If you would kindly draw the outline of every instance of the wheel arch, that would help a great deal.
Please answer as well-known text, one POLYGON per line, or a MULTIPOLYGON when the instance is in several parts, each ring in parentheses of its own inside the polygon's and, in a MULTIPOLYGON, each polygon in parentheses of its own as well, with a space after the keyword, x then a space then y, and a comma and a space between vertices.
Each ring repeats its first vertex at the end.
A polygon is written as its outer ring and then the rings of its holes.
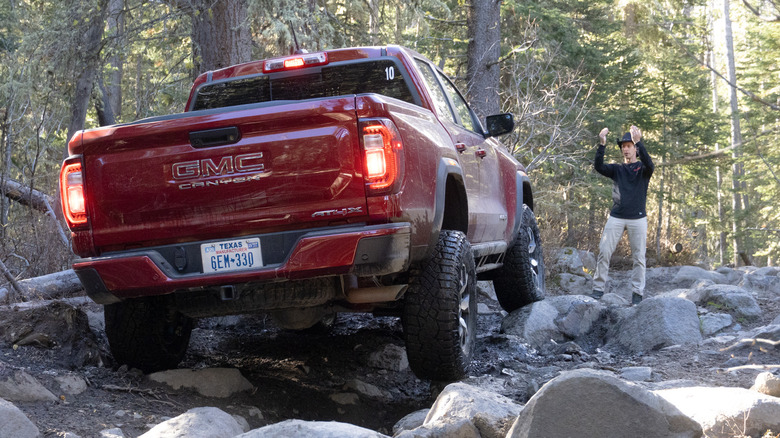
POLYGON ((454 160, 449 158, 441 158, 437 171, 435 201, 435 210, 430 239, 430 248, 434 246, 438 240, 440 231, 445 229, 459 231, 468 234, 468 202, 462 170, 458 163, 454 160))
POLYGON ((531 210, 535 212, 534 207, 534 201, 532 188, 530 180, 524 171, 519 170, 516 174, 516 182, 515 180, 516 187, 517 199, 518 201, 516 206, 515 219, 512 236, 512 242, 517 234, 522 223, 523 205, 527 205, 531 210))

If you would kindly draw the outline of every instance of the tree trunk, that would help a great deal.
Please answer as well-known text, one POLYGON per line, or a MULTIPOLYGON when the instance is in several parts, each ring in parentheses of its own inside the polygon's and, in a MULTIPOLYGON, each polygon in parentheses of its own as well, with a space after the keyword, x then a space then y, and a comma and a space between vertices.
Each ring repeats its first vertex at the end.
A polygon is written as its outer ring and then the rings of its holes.
POLYGON ((95 107, 98 117, 98 122, 100 126, 112 125, 116 123, 116 117, 109 100, 108 92, 100 75, 97 75, 97 88, 95 91, 95 100, 94 98, 95 107))
POLYGON ((5 188, 5 183, 10 177, 12 154, 13 127, 11 120, 10 114, 13 109, 13 100, 15 93, 11 90, 9 101, 5 114, 4 126, 2 139, 2 143, 4 147, 2 175, 0 177, 0 181, 2 184, 0 191, 3 196, 0 200, 1 205, 0 218, 0 238, 5 239, 8 222, 10 207, 10 203, 7 197, 7 192, 5 188))
MULTIPOLYGON (((718 221, 719 224, 724 224, 725 222, 723 207, 722 178, 720 166, 716 166, 715 170, 716 178, 717 201, 718 221)), ((721 229, 718 236, 718 250, 719 264, 724 266, 726 258, 725 254, 727 243, 725 230, 721 229)), ((713 114, 717 115, 719 108, 719 102, 717 90, 717 76, 712 69, 710 73, 711 78, 712 94, 712 108, 713 114)), ((708 56, 710 65, 715 65, 715 54, 713 50, 708 50, 708 56)), ((719 143, 715 143, 715 152, 719 151, 719 143)), ((712 30, 713 42, 715 39, 714 26, 712 30)))
MULTIPOLYGON (((660 177, 658 200, 658 217, 656 227, 655 242, 656 240, 656 258, 659 262, 661 259, 661 234, 663 227, 663 218, 664 192, 666 177, 666 166, 663 166, 660 177)), ((665 160, 665 155, 662 155, 662 164, 665 160)))
MULTIPOLYGON (((725 31, 729 80, 731 84, 730 88, 731 126, 731 140, 733 146, 742 144, 741 137, 738 102, 736 84, 736 78, 735 57, 733 44, 732 25, 730 18, 730 0, 723 0, 723 11, 725 22, 725 31)), ((741 147, 734 147, 731 154, 734 161, 732 168, 732 214, 733 264, 738 267, 740 260, 740 254, 743 250, 742 245, 740 216, 742 209, 742 185, 741 181, 742 169, 739 160, 741 156, 741 147)))
POLYGON ((368 0, 369 12, 369 33, 371 45, 375 45, 379 44, 380 22, 379 17, 380 13, 379 8, 379 0, 368 0))
POLYGON ((109 70, 107 76, 107 84, 104 91, 105 101, 105 106, 111 110, 115 120, 121 120, 122 100, 122 95, 121 86, 123 75, 123 61, 119 55, 120 50, 126 45, 125 29, 124 0, 109 0, 108 9, 108 31, 115 38, 114 49, 108 60, 109 70))
POLYGON ((481 119, 489 115, 500 112, 499 86, 500 74, 500 66, 498 62, 501 53, 500 44, 500 0, 474 0, 470 3, 467 22, 469 42, 467 52, 467 88, 466 93, 471 106, 481 119))
MULTIPOLYGON (((99 66, 99 57, 106 16, 108 0, 98 0, 96 10, 92 10, 83 16, 76 17, 77 21, 85 24, 81 37, 80 45, 84 49, 80 52, 81 56, 79 64, 84 66, 77 78, 74 95, 70 110, 70 120, 67 135, 68 142, 76 132, 84 128, 85 121, 90 98, 92 94, 93 83, 99 66), (84 19, 90 17, 88 21, 84 19)), ((68 151, 64 151, 65 156, 68 151)))
POLYGON ((247 4, 245 0, 194 0, 188 3, 193 4, 192 17, 192 33, 195 76, 201 73, 226 67, 251 60, 251 34, 248 24, 247 4))

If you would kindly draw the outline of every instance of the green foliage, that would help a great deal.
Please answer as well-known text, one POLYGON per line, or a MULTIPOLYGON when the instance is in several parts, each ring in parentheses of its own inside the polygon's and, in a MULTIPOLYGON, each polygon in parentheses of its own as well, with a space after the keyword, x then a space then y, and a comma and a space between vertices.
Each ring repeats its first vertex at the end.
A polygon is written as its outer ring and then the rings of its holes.
MULTIPOLYGON (((738 2, 732 2, 739 86, 753 94, 740 93, 740 112, 744 144, 736 161, 727 153, 714 158, 682 161, 685 157, 707 154, 730 145, 728 87, 721 78, 714 83, 720 105, 712 109, 713 80, 705 66, 707 50, 716 49, 715 69, 725 75, 721 36, 711 29, 721 11, 711 11, 706 0, 673 0, 662 3, 606 0, 504 0, 501 7, 501 107, 516 114, 517 130, 502 140, 531 171, 538 208, 537 217, 549 246, 571 245, 596 251, 605 216, 611 204, 611 183, 592 170, 597 132, 606 125, 610 130, 607 161, 621 160, 613 141, 633 124, 642 128, 645 142, 658 167, 649 194, 649 256, 659 263, 695 254, 698 262, 717 263, 718 233, 731 231, 731 165, 738 162, 744 167, 744 191, 750 204, 736 219, 743 221, 749 251, 762 263, 780 259, 780 215, 780 161, 778 113, 780 98, 780 25, 759 20, 738 2), (663 248, 681 241, 692 253, 671 257, 663 248), (718 169, 724 178, 719 192, 715 175, 718 169), (662 254, 655 254, 657 234, 662 254)), ((57 172, 64 152, 76 79, 85 67, 83 30, 107 0, 46 1, 23 0, 0 3, 0 120, 3 175, 55 196, 57 172)), ((460 0, 326 0, 303 2, 288 0, 246 0, 255 59, 285 55, 294 47, 293 32, 301 47, 310 51, 357 45, 396 44, 407 46, 431 58, 464 89, 466 68, 468 3, 460 0)), ((104 84, 122 91, 118 122, 184 110, 193 70, 190 12, 174 5, 188 3, 158 0, 124 0, 122 10, 123 28, 112 28, 107 22, 101 41, 101 77, 104 84)), ((57 246, 50 221, 20 205, 6 202, 0 219, 5 225, 2 252, 15 273, 26 276, 67 266, 67 248, 43 263, 43 248, 57 246)), ((87 115, 86 128, 98 126, 94 103, 87 115)))

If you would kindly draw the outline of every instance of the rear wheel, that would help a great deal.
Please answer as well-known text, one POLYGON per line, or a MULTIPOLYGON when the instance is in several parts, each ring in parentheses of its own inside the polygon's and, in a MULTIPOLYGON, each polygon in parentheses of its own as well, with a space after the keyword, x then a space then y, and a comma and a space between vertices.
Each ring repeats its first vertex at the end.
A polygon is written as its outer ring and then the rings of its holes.
POLYGON ((545 271, 541 241, 538 226, 533 212, 527 205, 523 205, 520 230, 514 242, 505 255, 504 264, 494 275, 494 286, 497 298, 503 309, 510 312, 529 304, 544 299, 545 295, 544 275, 545 271))
POLYGON ((433 254, 413 275, 404 299, 403 324, 409 365, 418 377, 444 381, 456 380, 464 376, 475 351, 477 303, 475 264, 469 243, 462 232, 445 230, 441 232, 433 254))
POLYGON ((183 358, 186 351, 194 324, 194 320, 167 306, 164 299, 155 297, 153 298, 136 298, 105 306, 104 310, 107 336, 112 354, 117 362, 149 373, 176 367, 183 358))

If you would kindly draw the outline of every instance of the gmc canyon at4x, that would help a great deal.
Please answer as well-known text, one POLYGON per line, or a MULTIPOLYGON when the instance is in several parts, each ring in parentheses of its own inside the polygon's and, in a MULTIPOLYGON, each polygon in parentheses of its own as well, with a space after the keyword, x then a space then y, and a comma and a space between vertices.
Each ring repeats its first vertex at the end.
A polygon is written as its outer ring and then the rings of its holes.
POLYGON ((174 367, 183 359, 196 318, 255 312, 269 313, 281 328, 297 330, 332 324, 336 313, 365 312, 401 316, 410 366, 419 377, 449 381, 464 376, 476 347, 477 278, 493 280, 500 305, 509 312, 544 297, 544 266, 530 183, 524 169, 495 138, 514 129, 511 113, 488 116, 484 127, 453 84, 432 62, 407 48, 391 46, 331 50, 252 62, 202 74, 196 79, 184 113, 82 131, 71 139, 60 177, 62 202, 77 259, 72 266, 92 299, 105 306, 106 332, 114 359, 147 372, 174 367))

